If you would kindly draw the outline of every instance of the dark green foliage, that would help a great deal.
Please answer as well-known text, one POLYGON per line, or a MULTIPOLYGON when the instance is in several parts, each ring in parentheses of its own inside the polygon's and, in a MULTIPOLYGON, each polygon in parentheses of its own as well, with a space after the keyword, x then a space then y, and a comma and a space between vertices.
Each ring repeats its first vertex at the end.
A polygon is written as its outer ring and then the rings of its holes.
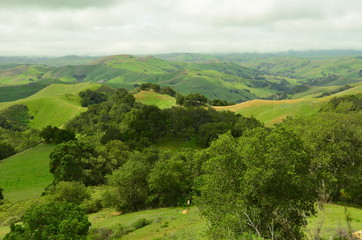
POLYGON ((75 240, 86 239, 89 228, 91 224, 88 220, 84 211, 75 205, 68 203, 59 203, 54 202, 50 203, 34 205, 28 209, 23 217, 23 221, 22 225, 11 225, 11 232, 6 235, 4 239, 7 240, 27 240, 31 239, 42 240, 54 239, 65 240, 75 240))
MULTIPOLYGON (((311 154, 313 171, 318 177, 317 186, 326 185, 327 193, 331 196, 333 200, 346 201, 357 203, 362 202, 361 194, 355 188, 362 184, 359 171, 362 165, 362 133, 361 112, 357 112, 353 111, 346 114, 343 109, 342 113, 330 112, 321 112, 312 117, 290 118, 285 121, 282 125, 286 128, 293 129, 307 145, 311 154)), ((342 106, 339 103, 336 108, 336 112, 342 106)), ((333 103, 333 101, 326 105, 333 103)))
POLYGON ((339 92, 345 91, 346 90, 352 88, 352 86, 347 84, 347 85, 341 87, 333 91, 328 92, 324 92, 314 98, 321 98, 327 96, 329 96, 335 94, 339 92))
POLYGON ((183 105, 185 101, 185 97, 182 95, 178 93, 176 95, 176 104, 181 105, 183 105))
POLYGON ((152 221, 148 220, 144 218, 141 218, 132 223, 132 225, 136 230, 144 227, 145 226, 149 225, 152 221))
POLYGON ((2 194, 3 190, 0 186, 0 200, 3 200, 4 199, 3 192, 2 194))
POLYGON ((98 104, 107 100, 107 95, 104 93, 97 90, 96 91, 88 89, 85 91, 83 91, 79 93, 79 97, 81 98, 81 105, 82 107, 86 107, 94 104, 98 104))
POLYGON ((142 139, 146 139, 149 141, 155 141, 158 137, 162 136, 165 130, 165 126, 166 120, 164 115, 161 111, 157 106, 149 105, 144 105, 139 109, 134 109, 129 113, 125 117, 124 122, 127 127, 126 128, 123 134, 123 138, 127 141, 132 141, 136 142, 145 141, 142 139))
POLYGON ((209 104, 213 106, 227 106, 235 104, 234 102, 229 102, 225 100, 217 99, 212 99, 214 100, 209 100, 209 104))
POLYGON ((322 113, 323 112, 335 112, 344 113, 353 112, 357 112, 362 110, 362 94, 357 94, 359 95, 347 95, 340 97, 335 97, 333 98, 321 108, 322 113))
POLYGON ((161 155, 160 160, 155 163, 148 177, 148 183, 150 191, 150 196, 149 201, 159 207, 174 206, 181 203, 185 203, 190 192, 191 191, 192 181, 193 180, 191 172, 184 157, 180 154, 166 154, 161 155))
POLYGON ((83 183, 73 181, 71 182, 66 182, 62 181, 51 187, 48 194, 51 198, 53 200, 59 202, 65 202, 72 203, 76 205, 80 205, 84 200, 89 199, 90 199, 90 195, 87 189, 83 183))
POLYGON ((80 141, 71 141, 60 144, 56 147, 50 155, 50 171, 54 176, 54 183, 61 181, 76 181, 84 183, 86 185, 97 185, 105 182, 105 176, 125 163, 129 155, 129 147, 119 140, 111 140, 105 145, 97 145, 97 147, 85 140, 80 141))
POLYGON ((185 106, 204 106, 208 101, 207 97, 204 96, 204 95, 197 93, 191 93, 189 94, 182 97, 184 98, 180 101, 182 102, 178 101, 177 95, 176 98, 176 103, 185 106))
POLYGON ((0 160, 4 159, 15 154, 16 153, 14 147, 13 147, 9 144, 4 142, 0 142, 0 160))
POLYGON ((82 182, 86 184, 91 184, 90 179, 86 178, 85 173, 85 169, 92 166, 87 166, 85 160, 91 158, 95 153, 95 147, 88 143, 81 143, 75 140, 71 141, 60 144, 54 149, 50 155, 50 171, 54 176, 54 182, 57 183, 61 181, 78 181, 82 182))
POLYGON ((165 94, 171 96, 176 96, 176 91, 171 88, 172 87, 167 86, 163 87, 160 87, 160 85, 153 83, 148 82, 146 83, 142 83, 139 88, 141 89, 139 90, 147 90, 151 89, 156 92, 161 94, 165 94))
POLYGON ((91 135, 100 131, 104 131, 110 128, 117 128, 118 124, 124 119, 124 115, 130 111, 135 103, 135 99, 133 95, 128 93, 125 89, 117 89, 111 96, 110 100, 102 103, 89 106, 87 111, 81 114, 70 121, 66 124, 66 128, 74 132, 86 134, 91 135))
POLYGON ((151 89, 155 91, 156 92, 160 92, 161 89, 159 85, 154 83, 146 82, 148 83, 142 83, 139 88, 141 89, 139 90, 147 90, 151 89))
POLYGON ((313 213, 315 201, 317 197, 314 182, 314 178, 310 171, 310 159, 302 142, 293 133, 280 129, 274 129, 270 132, 265 129, 259 128, 249 132, 238 140, 229 135, 224 135, 212 144, 208 150, 210 158, 203 166, 206 174, 201 178, 201 195, 199 202, 202 213, 211 223, 209 233, 216 239, 235 239, 246 233, 258 235, 269 239, 273 235, 275 239, 302 239, 303 234, 302 227, 305 223, 304 215, 313 213))
POLYGON ((14 148, 15 152, 20 152, 25 150, 38 144, 41 140, 39 136, 39 131, 37 130, 32 129, 25 132, 11 131, 13 130, 4 129, 0 128, 0 142, 5 143, 12 146, 14 148))
POLYGON ((29 128, 28 124, 32 118, 29 114, 29 110, 27 106, 23 104, 16 104, 18 105, 13 105, 0 112, 0 127, 11 130, 16 131, 24 131, 29 128))
POLYGON ((168 95, 174 97, 176 96, 176 91, 171 88, 172 87, 164 86, 166 87, 161 87, 160 91, 159 93, 168 95))
POLYGON ((128 105, 131 106, 135 103, 135 99, 133 95, 128 93, 129 92, 125 89, 121 88, 119 89, 117 89, 116 92, 114 92, 111 98, 111 101, 116 104, 121 104, 123 103, 128 105))
POLYGON ((136 153, 130 157, 130 158, 123 166, 113 172, 108 178, 108 182, 110 185, 115 187, 115 191, 112 193, 113 203, 116 208, 123 211, 134 211, 146 208, 146 202, 149 192, 147 181, 147 177, 150 171, 151 165, 148 160, 146 156, 141 153, 136 153))
POLYGON ((58 144, 64 142, 70 141, 71 140, 75 140, 75 134, 72 132, 68 130, 64 129, 59 129, 58 127, 49 125, 49 126, 46 127, 41 131, 40 136, 41 137, 44 139, 45 143, 53 143, 58 144))
POLYGON ((226 132, 231 129, 229 124, 225 122, 209 122, 211 123, 206 123, 201 126, 200 129, 200 141, 203 146, 208 147, 209 145, 213 140, 217 139, 218 135, 226 132))
POLYGON ((100 143, 104 145, 105 144, 112 140, 121 140, 122 138, 120 130, 119 130, 116 128, 110 128, 106 130, 100 141, 100 143))

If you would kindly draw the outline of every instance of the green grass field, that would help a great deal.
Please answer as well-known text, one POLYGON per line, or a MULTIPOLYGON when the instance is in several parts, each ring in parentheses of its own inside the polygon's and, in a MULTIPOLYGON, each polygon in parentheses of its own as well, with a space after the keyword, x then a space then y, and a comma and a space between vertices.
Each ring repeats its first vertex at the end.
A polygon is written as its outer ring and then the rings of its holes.
POLYGON ((134 98, 135 96, 137 102, 148 105, 155 105, 162 109, 165 108, 169 108, 173 106, 175 106, 176 102, 175 98, 168 95, 164 95, 157 93, 153 91, 140 91, 140 92, 134 95, 134 98))
POLYGON ((54 125, 60 127, 70 119, 73 118, 80 113, 87 109, 80 106, 80 98, 78 97, 78 93, 87 89, 97 89, 102 85, 95 83, 80 83, 78 84, 53 84, 41 90, 35 94, 26 98, 11 102, 0 103, 0 111, 14 104, 24 104, 28 106, 30 114, 35 117, 30 123, 31 128, 40 129, 48 125, 54 125))
POLYGON ((353 85, 354 87, 350 89, 328 96, 321 98, 313 98, 316 94, 310 91, 310 95, 304 95, 303 98, 298 99, 284 100, 275 101, 271 100, 253 100, 230 106, 215 107, 215 109, 220 110, 228 110, 233 111, 248 117, 252 116, 270 126, 270 125, 280 122, 288 116, 309 116, 317 113, 324 102, 330 100, 331 98, 351 94, 357 94, 362 92, 362 83, 358 83, 353 85))
MULTIPOLYGON (((130 233, 122 239, 134 240, 139 239, 206 239, 203 235, 206 225, 205 221, 201 218, 200 213, 197 207, 191 207, 189 214, 182 214, 183 208, 165 208, 149 210, 131 213, 118 216, 112 216, 113 209, 106 209, 98 213, 89 215, 89 218, 92 223, 92 227, 98 228, 101 227, 110 228, 118 223, 125 227, 129 227, 135 221, 140 218, 145 218, 153 221, 150 225, 130 233), (161 227, 167 222, 168 227, 161 227)), ((345 208, 350 215, 351 219, 350 225, 352 232, 362 229, 362 209, 354 207, 346 207, 334 204, 326 204, 324 213, 319 212, 318 215, 308 218, 308 225, 305 231, 308 239, 312 239, 311 234, 315 236, 315 232, 321 221, 324 215, 324 219, 320 236, 325 240, 329 239, 330 236, 336 236, 339 230, 348 230, 348 225, 345 219, 345 208)))
POLYGON ((44 188, 50 184, 53 178, 49 170, 49 155, 56 145, 45 144, 41 144, 32 148, 0 161, 0 185, 4 190, 3 194, 5 198, 11 201, 17 201, 29 199, 39 196, 43 192, 44 188))
POLYGON ((346 218, 349 215, 351 222, 350 221, 351 233, 362 229, 362 207, 345 207, 340 205, 334 204, 326 204, 324 211, 319 211, 318 215, 309 218, 306 233, 311 240, 311 236, 316 236, 316 231, 319 226, 321 226, 321 232, 320 236, 325 240, 330 239, 330 236, 337 236, 340 231, 344 232, 348 232, 349 228, 347 223, 346 218))
POLYGON ((160 139, 159 139, 155 145, 155 147, 161 150, 166 150, 176 152, 188 150, 197 149, 201 149, 201 147, 197 145, 197 143, 196 139, 190 139, 190 140, 186 142, 184 139, 179 137, 179 138, 172 136, 166 136, 160 139))
POLYGON ((120 224, 125 227, 130 227, 132 223, 141 218, 144 218, 152 221, 152 223, 142 228, 129 233, 121 239, 135 240, 168 239, 204 239, 202 235, 205 225, 200 216, 198 208, 192 206, 188 214, 182 214, 182 211, 187 208, 177 208, 165 208, 141 211, 117 216, 112 216, 113 209, 106 209, 97 213, 89 215, 89 219, 92 223, 92 228, 111 228, 117 224, 120 224))
MULTIPOLYGON (((196 207, 191 207, 188 214, 181 214, 186 208, 176 207, 178 208, 164 208, 141 211, 137 212, 118 215, 113 209, 104 209, 97 213, 87 215, 92 224, 91 228, 107 228, 111 229, 115 227, 119 224, 126 228, 132 228, 132 223, 141 218, 153 221, 149 225, 129 233, 121 239, 133 240, 178 239, 207 239, 204 235, 204 231, 206 227, 205 219, 200 216, 200 210, 196 207)), ((324 212, 319 212, 317 216, 308 217, 308 225, 305 230, 306 237, 312 240, 318 226, 322 226, 320 234, 321 240, 328 240, 332 236, 338 236, 339 231, 348 232, 348 225, 346 221, 346 213, 348 213, 351 220, 350 225, 352 232, 362 229, 362 209, 355 207, 346 207, 335 204, 326 204, 324 212)), ((9 230, 9 226, 4 226, 0 228, 0 239, 2 239, 9 230)))

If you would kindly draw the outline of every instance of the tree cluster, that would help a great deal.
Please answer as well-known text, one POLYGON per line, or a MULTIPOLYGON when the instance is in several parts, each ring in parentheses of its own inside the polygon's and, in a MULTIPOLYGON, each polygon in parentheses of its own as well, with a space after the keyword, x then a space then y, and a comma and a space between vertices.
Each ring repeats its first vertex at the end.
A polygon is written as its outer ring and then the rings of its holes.
POLYGON ((162 94, 165 94, 174 97, 176 96, 176 91, 171 88, 172 87, 166 86, 162 87, 159 85, 154 83, 150 83, 148 82, 146 83, 142 83, 139 88, 141 90, 148 90, 152 89, 155 92, 162 94))
POLYGON ((40 137, 44 140, 45 143, 53 143, 58 144, 64 142, 70 141, 71 140, 75 140, 75 134, 72 132, 68 130, 64 129, 59 129, 58 127, 49 125, 50 126, 45 127, 40 133, 40 137))
POLYGON ((104 93, 98 90, 94 90, 86 89, 88 90, 83 91, 78 94, 81 99, 81 106, 83 107, 87 107, 94 104, 98 104, 103 102, 107 100, 107 94, 104 93))
POLYGON ((1 128, 19 132, 27 130, 29 127, 30 120, 33 118, 29 114, 29 110, 27 106, 23 104, 16 104, 18 105, 13 105, 0 112, 0 126, 1 128))

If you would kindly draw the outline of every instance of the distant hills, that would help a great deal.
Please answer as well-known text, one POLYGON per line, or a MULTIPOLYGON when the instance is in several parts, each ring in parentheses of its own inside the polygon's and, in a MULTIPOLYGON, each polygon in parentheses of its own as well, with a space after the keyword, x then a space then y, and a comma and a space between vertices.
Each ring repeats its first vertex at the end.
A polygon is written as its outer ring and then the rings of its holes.
POLYGON ((327 87, 336 88, 348 84, 359 83, 362 79, 362 51, 324 51, 296 52, 269 54, 208 54, 178 53, 149 56, 118 55, 98 58, 94 57, 87 57, 69 56, 54 58, 0 57, 0 101, 11 101, 32 95, 52 83, 70 83, 91 82, 103 84, 113 87, 123 87, 130 90, 145 82, 157 83, 162 86, 169 86, 183 94, 195 92, 200 93, 211 99, 221 99, 238 103, 254 99, 285 99, 317 87, 327 87))

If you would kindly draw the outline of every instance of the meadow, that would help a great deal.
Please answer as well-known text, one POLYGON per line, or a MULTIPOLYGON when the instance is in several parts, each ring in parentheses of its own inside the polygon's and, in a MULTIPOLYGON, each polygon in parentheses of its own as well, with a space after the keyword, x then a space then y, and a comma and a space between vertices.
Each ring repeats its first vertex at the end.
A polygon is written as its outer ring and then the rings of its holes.
POLYGON ((51 184, 53 177, 49 170, 49 155, 56 145, 44 144, 40 144, 32 148, 0 161, 0 185, 4 190, 4 194, 9 201, 17 201, 26 200, 38 197, 43 192, 45 187, 51 184))

